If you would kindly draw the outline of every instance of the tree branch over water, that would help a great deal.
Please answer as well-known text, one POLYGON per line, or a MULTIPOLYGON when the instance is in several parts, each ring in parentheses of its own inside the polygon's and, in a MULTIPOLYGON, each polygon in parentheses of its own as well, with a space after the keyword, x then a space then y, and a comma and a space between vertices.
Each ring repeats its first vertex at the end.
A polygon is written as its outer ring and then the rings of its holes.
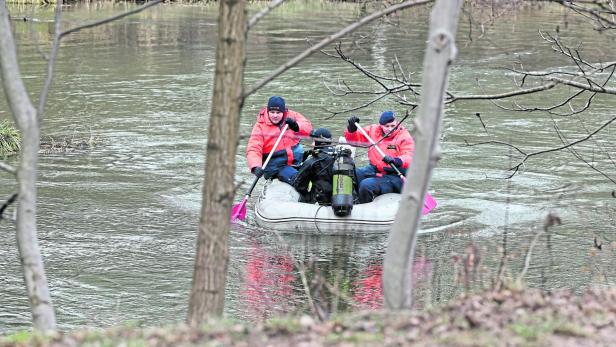
POLYGON ((54 29, 55 34, 47 67, 47 76, 39 98, 38 115, 39 124, 43 117, 45 103, 53 78, 53 70, 60 45, 61 39, 70 34, 86 29, 109 23, 114 21, 140 12, 148 8, 156 5, 162 2, 164 0, 154 0, 136 8, 102 20, 96 21, 72 28, 65 31, 61 31, 61 16, 63 1, 59 0, 56 5, 54 29))
MULTIPOLYGON (((494 94, 487 92, 479 94, 461 94, 448 89, 444 103, 449 104, 464 100, 489 100, 496 106, 504 110, 529 112, 542 111, 555 115, 568 116, 581 113, 589 108, 594 97, 598 94, 616 95, 616 88, 610 86, 616 69, 616 61, 594 63, 586 60, 578 49, 567 46, 559 38, 548 33, 540 33, 546 43, 550 44, 555 52, 568 58, 575 69, 561 69, 546 71, 532 71, 525 69, 521 61, 517 62, 520 68, 506 68, 513 76, 516 89, 494 94), (515 100, 516 97, 544 92, 559 86, 577 90, 569 96, 553 104, 545 106, 526 106, 515 100), (506 106, 494 100, 514 99, 511 106, 506 106), (572 103, 581 101, 583 105, 577 107, 572 103)), ((344 79, 339 79, 335 87, 325 84, 334 96, 345 97, 352 97, 374 95, 371 100, 340 110, 325 110, 333 116, 366 108, 390 95, 401 105, 416 108, 418 102, 409 98, 416 99, 421 93, 422 88, 421 84, 411 82, 410 77, 412 73, 404 70, 395 56, 396 64, 392 64, 391 72, 387 75, 378 74, 364 67, 349 56, 337 45, 335 54, 323 52, 327 56, 341 60, 351 66, 374 83, 375 90, 360 90, 356 89, 344 79)))
POLYGON ((59 0, 56 4, 54 30, 54 37, 48 62, 46 78, 40 95, 38 108, 35 108, 30 98, 19 69, 19 63, 16 52, 16 46, 9 21, 8 10, 5 0, 0 0, 0 51, 0 76, 11 113, 22 135, 22 141, 19 165, 17 170, 1 162, 0 169, 16 174, 18 186, 16 216, 17 242, 26 290, 30 306, 34 328, 43 332, 56 330, 56 321, 37 236, 37 193, 36 188, 38 161, 38 152, 40 148, 40 132, 44 108, 53 77, 53 69, 62 37, 74 32, 106 23, 140 11, 163 1, 157 0, 122 14, 61 32, 61 14, 63 2, 59 0))
POLYGON ((373 82, 381 89, 376 91, 360 90, 356 90, 342 79, 338 81, 338 86, 334 89, 325 83, 325 86, 333 95, 341 97, 349 95, 375 95, 372 99, 356 106, 337 111, 326 109, 328 113, 332 114, 331 118, 336 115, 356 111, 365 108, 383 99, 388 96, 392 96, 398 99, 400 103, 411 107, 411 110, 416 108, 418 104, 417 98, 419 95, 415 88, 422 85, 419 83, 412 83, 410 80, 411 73, 408 74, 404 71, 396 56, 395 60, 396 64, 392 64, 392 73, 394 77, 379 75, 369 70, 356 62, 342 51, 341 43, 336 46, 336 55, 322 51, 323 54, 333 58, 340 59, 349 64, 373 82), (406 92, 410 93, 416 99, 412 102, 409 102, 404 94, 406 92), (388 83, 393 83, 393 86, 387 86, 388 83))
POLYGON ((616 70, 616 62, 593 63, 585 59, 579 49, 570 47, 562 42, 560 38, 547 33, 540 33, 546 43, 550 44, 555 52, 569 59, 574 69, 558 69, 547 71, 531 71, 524 68, 522 62, 518 62, 521 68, 512 68, 506 69, 515 74, 519 80, 519 86, 523 86, 528 83, 534 82, 539 83, 553 83, 557 85, 572 88, 576 91, 565 98, 550 105, 542 106, 528 106, 515 102, 510 107, 494 102, 496 106, 504 110, 525 112, 542 111, 551 114, 565 117, 581 113, 590 108, 593 99, 598 94, 616 95, 616 88, 608 86, 614 79, 614 74, 616 70), (577 101, 582 106, 573 105, 577 101))
POLYGON ((614 8, 614 4, 612 0, 548 0, 571 10, 576 13, 592 21, 595 25, 595 30, 602 31, 616 28, 616 9, 614 8))
MULTIPOLYGON (((486 141, 473 144, 467 144, 469 147, 490 144, 494 144, 506 146, 517 150, 523 157, 518 163, 510 168, 509 171, 513 171, 507 178, 512 178, 515 174, 519 172, 520 168, 524 165, 526 161, 532 157, 538 156, 549 153, 556 152, 566 149, 571 150, 574 146, 587 141, 600 132, 615 121, 616 121, 616 117, 609 120, 591 132, 585 137, 572 142, 568 142, 563 138, 561 136, 561 140, 564 144, 564 145, 544 150, 537 151, 529 153, 510 143, 499 141, 486 141)), ((613 179, 603 174, 607 178, 611 181, 616 183, 613 179)), ((579 160, 581 156, 574 154, 579 160)), ((594 167, 585 161, 590 166, 594 169, 594 167)))
POLYGON ((17 171, 15 168, 10 165, 3 162, 0 162, 0 169, 9 173, 16 175, 17 171))
MULTIPOLYGON (((579 160, 585 164, 590 168, 600 174, 607 179, 616 185, 616 180, 611 177, 606 173, 602 170, 601 170, 594 164, 585 159, 574 147, 568 147, 567 150, 579 160)), ((559 138, 563 144, 569 144, 569 141, 556 124, 554 121, 554 127, 557 133, 559 138)), ((616 164, 610 155, 608 151, 605 150, 601 144, 597 142, 596 144, 611 162, 616 170, 616 164)), ((584 127, 587 132, 588 130, 584 127)))
POLYGON ((256 14, 250 19, 248 23, 247 30, 249 30, 255 25, 264 17, 270 12, 277 7, 282 4, 285 0, 273 0, 267 5, 268 6, 256 14))
POLYGON ((378 18, 397 11, 408 8, 429 3, 434 0, 411 0, 413 1, 408 1, 388 7, 385 9, 369 15, 333 34, 326 38, 325 38, 315 45, 310 47, 303 52, 294 57, 265 77, 248 88, 246 90, 243 94, 244 99, 252 94, 275 78, 313 54, 329 44, 378 18))
MULTIPOLYGON (((336 54, 322 52, 327 56, 341 60, 350 65, 373 82, 377 86, 377 90, 357 90, 343 79, 338 80, 337 87, 326 86, 334 96, 345 97, 345 96, 374 95, 374 98, 361 104, 337 111, 327 109, 325 110, 333 116, 340 114, 356 111, 367 107, 389 96, 394 97, 400 105, 411 107, 411 110, 418 106, 417 100, 409 101, 411 97, 415 99, 421 95, 421 83, 412 83, 409 76, 413 74, 403 70, 396 57, 395 60, 398 64, 392 64, 392 68, 391 73, 394 77, 378 74, 364 67, 344 53, 339 44, 336 48, 336 54), (403 93, 411 93, 408 96, 403 93)), ((537 86, 509 91, 507 92, 495 94, 459 94, 450 90, 446 91, 446 97, 444 102, 448 104, 463 100, 488 100, 505 99, 545 91, 554 88, 558 83, 553 81, 548 82, 537 86)))
POLYGON ((111 17, 72 28, 65 31, 61 32, 60 37, 62 38, 67 35, 81 30, 103 25, 128 16, 139 13, 148 8, 159 4, 163 2, 163 0, 153 0, 153 1, 146 3, 143 5, 128 11, 119 14, 111 17))

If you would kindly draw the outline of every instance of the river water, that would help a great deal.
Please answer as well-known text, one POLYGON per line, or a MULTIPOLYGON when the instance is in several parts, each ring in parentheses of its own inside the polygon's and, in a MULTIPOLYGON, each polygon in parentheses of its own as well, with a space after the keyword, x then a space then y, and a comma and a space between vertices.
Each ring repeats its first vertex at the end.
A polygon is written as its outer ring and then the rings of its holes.
MULTIPOLYGON (((184 321, 186 315, 196 238, 215 53, 217 6, 165 5, 113 23, 73 34, 64 40, 55 69, 55 78, 44 115, 43 140, 92 139, 96 144, 93 149, 41 154, 39 176, 39 236, 59 326, 63 329, 124 323, 152 325, 184 321)), ((508 169, 522 158, 507 147, 495 145, 471 146, 466 145, 492 140, 509 142, 530 152, 562 145, 555 130, 555 123, 569 141, 578 140, 614 115, 615 99, 598 96, 591 109, 576 117, 551 117, 541 112, 507 112, 486 101, 460 102, 447 106, 442 137, 442 158, 434 172, 431 189, 440 206, 423 220, 413 275, 417 283, 417 306, 422 307, 445 301, 462 292, 489 288, 495 280, 503 249, 507 250, 505 277, 514 280, 522 271, 527 250, 550 212, 559 215, 563 224, 550 229, 550 238, 540 237, 533 250, 525 280, 527 286, 553 290, 564 288, 575 290, 615 284, 614 184, 566 150, 529 159, 520 173, 507 181, 508 169)), ((281 313, 314 312, 308 302, 330 312, 381 307, 380 274, 386 237, 337 237, 279 234, 257 228, 250 210, 247 224, 232 226, 226 314, 239 319, 259 320, 281 313), (335 287, 336 296, 323 288, 335 287), (311 289, 309 298, 302 278, 311 289)), ((456 94, 498 93, 513 89, 511 74, 502 69, 520 60, 531 70, 571 68, 571 63, 553 53, 540 37, 538 31, 558 31, 569 44, 583 43, 584 53, 592 61, 612 61, 616 50, 613 34, 598 35, 591 26, 556 8, 521 9, 500 18, 491 26, 476 8, 462 19, 458 39, 459 54, 451 70, 450 90, 456 94), (484 19, 484 34, 478 29, 484 19)), ((248 136, 257 112, 270 95, 284 95, 289 107, 306 115, 316 126, 327 126, 336 134, 342 134, 348 113, 332 117, 328 110, 343 111, 370 99, 365 96, 334 97, 327 88, 341 79, 358 90, 375 91, 377 87, 347 64, 323 55, 315 55, 248 98, 242 115, 241 134, 248 136)), ((355 4, 296 2, 281 6, 250 31, 246 83, 250 85, 312 43, 354 21, 362 12, 355 4)), ((415 8, 361 30, 342 43, 348 55, 376 73, 389 75, 394 57, 419 82, 428 22, 428 10, 415 8)), ((33 18, 37 21, 13 21, 23 77, 35 102, 44 79, 45 64, 38 50, 47 50, 51 39, 53 9, 26 6, 11 8, 11 16, 33 18)), ((13 223, 0 221, 0 332, 28 328, 30 316, 15 243, 13 223)), ((589 163, 614 179, 616 148, 612 126, 575 148, 589 163)), ((132 4, 73 4, 64 11, 64 28, 113 15, 130 8, 132 4)), ((405 109, 389 98, 356 112, 364 122, 374 121, 383 109, 392 109, 403 115, 405 109)), ((546 105, 572 93, 561 88, 547 94, 515 99, 524 105, 546 105)), ((245 137, 239 142, 236 182, 249 182, 252 178, 245 167, 245 137)), ((15 192, 15 182, 5 173, 0 175, 0 197, 15 192)), ((0 119, 11 118, 4 98, 0 102, 0 119)), ((359 152, 358 163, 366 162, 366 153, 359 152)))

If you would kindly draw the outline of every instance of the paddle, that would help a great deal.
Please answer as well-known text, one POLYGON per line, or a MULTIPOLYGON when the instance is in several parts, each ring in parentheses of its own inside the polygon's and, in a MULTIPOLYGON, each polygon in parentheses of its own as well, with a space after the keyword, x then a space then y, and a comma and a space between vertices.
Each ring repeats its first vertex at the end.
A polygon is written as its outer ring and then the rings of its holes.
MULTIPOLYGON (((437 204, 436 200, 427 192, 424 201, 424 205, 422 208, 422 214, 425 215, 429 213, 437 204)), ((358 122, 354 122, 355 125, 365 138, 369 141, 382 157, 385 157, 386 154, 381 150, 373 140, 365 131, 358 122)), ((397 173, 404 183, 406 183, 406 178, 393 163, 390 163, 391 168, 397 173)))
MULTIPOLYGON (((255 178, 251 186, 241 202, 242 203, 236 204, 232 207, 231 218, 232 223, 236 222, 238 219, 244 221, 246 214, 246 203, 261 176, 255 178)), ((262 168, 265 169, 282 138, 284 134, 288 128, 288 124, 285 124, 281 132, 268 156, 263 164, 262 168)))

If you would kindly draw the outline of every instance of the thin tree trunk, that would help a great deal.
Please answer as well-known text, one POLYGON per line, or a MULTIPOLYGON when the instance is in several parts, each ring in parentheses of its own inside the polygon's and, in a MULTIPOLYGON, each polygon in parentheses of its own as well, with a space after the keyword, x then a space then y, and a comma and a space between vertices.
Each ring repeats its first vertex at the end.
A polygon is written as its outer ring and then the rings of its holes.
POLYGON ((439 137, 442 122, 443 104, 447 83, 449 67, 456 55, 455 37, 462 0, 437 0, 431 14, 430 34, 429 34, 423 67, 422 95, 416 120, 414 139, 417 146, 412 165, 407 175, 407 183, 403 190, 398 212, 390 235, 384 261, 383 282, 385 301, 387 308, 396 310, 412 307, 412 284, 411 267, 414 254, 423 198, 427 191, 433 169, 440 157, 439 137))
POLYGON ((39 124, 36 110, 30 100, 20 75, 16 53, 5 0, 0 0, 0 72, 4 90, 15 121, 22 134, 21 156, 17 176, 19 188, 19 197, 17 209, 17 240, 28 298, 30 303, 34 329, 46 331, 55 329, 55 317, 37 237, 36 209, 37 195, 36 187, 38 155, 40 134, 39 124))
POLYGON ((235 160, 239 130, 239 119, 242 106, 242 95, 247 25, 245 0, 222 0, 220 4, 218 24, 219 30, 213 93, 210 118, 201 214, 194 271, 189 305, 188 320, 189 324, 197 324, 204 321, 210 316, 221 316, 223 312, 226 275, 228 264, 228 244, 231 206, 234 198, 234 186, 235 160))

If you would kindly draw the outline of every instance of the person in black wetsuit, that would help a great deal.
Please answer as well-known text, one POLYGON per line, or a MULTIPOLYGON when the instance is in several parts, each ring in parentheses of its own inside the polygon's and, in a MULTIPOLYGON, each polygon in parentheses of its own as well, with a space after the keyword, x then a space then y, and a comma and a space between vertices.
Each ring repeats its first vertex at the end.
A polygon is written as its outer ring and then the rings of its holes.
POLYGON ((314 138, 314 149, 307 153, 308 157, 304 161, 299 170, 292 184, 301 195, 300 202, 316 203, 323 205, 330 205, 332 194, 332 170, 334 162, 336 158, 335 149, 331 141, 331 132, 324 127, 311 131, 310 136, 314 138))

